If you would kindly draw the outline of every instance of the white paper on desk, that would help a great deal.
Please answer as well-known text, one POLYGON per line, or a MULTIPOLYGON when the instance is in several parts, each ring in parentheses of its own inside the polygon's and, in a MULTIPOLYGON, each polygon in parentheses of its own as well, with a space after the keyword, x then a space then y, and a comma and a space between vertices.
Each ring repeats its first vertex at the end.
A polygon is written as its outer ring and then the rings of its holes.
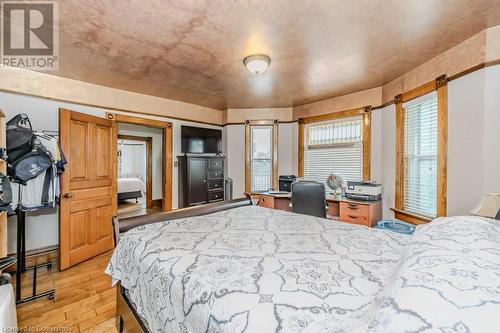
POLYGON ((16 332, 17 326, 17 321, 15 301, 12 284, 0 285, 0 332, 16 332))

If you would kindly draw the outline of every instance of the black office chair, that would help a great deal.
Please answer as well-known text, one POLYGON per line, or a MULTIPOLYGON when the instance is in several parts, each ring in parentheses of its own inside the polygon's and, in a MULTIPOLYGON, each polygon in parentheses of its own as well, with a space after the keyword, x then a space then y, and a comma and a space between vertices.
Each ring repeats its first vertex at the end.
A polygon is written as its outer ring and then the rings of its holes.
POLYGON ((300 181, 298 182, 292 183, 291 190, 292 193, 291 200, 292 211, 296 213, 319 217, 326 218, 326 198, 324 185, 320 183, 312 181, 300 181))

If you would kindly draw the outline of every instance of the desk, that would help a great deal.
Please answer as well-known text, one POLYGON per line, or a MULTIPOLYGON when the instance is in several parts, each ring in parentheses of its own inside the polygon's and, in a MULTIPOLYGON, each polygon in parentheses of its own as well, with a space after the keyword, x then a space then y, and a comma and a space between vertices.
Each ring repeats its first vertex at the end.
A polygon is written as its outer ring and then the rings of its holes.
MULTIPOLYGON (((375 201, 365 201, 353 200, 342 197, 328 195, 326 196, 327 208, 327 217, 339 219, 340 221, 350 223, 364 225, 370 227, 374 226, 382 217, 382 207, 381 200, 375 201)), ((261 193, 259 196, 258 205, 264 207, 275 209, 290 211, 291 193, 287 194, 277 194, 261 193)))

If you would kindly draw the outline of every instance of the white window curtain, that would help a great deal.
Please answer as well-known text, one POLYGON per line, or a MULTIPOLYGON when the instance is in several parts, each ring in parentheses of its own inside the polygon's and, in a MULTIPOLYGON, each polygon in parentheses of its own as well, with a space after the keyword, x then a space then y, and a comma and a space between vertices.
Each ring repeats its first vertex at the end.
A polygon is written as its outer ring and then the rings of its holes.
POLYGON ((340 175, 345 181, 357 181, 362 180, 363 174, 363 159, 362 116, 329 122, 311 124, 306 127, 306 133, 304 155, 304 179, 324 183, 330 174, 340 175))
POLYGON ((404 178, 403 209, 412 212, 432 217, 436 217, 437 189, 437 129, 438 115, 437 94, 434 92, 403 104, 404 116, 404 178))
POLYGON ((260 192, 269 190, 272 186, 272 170, 273 144, 273 126, 259 126, 251 126, 251 129, 251 192, 260 192))

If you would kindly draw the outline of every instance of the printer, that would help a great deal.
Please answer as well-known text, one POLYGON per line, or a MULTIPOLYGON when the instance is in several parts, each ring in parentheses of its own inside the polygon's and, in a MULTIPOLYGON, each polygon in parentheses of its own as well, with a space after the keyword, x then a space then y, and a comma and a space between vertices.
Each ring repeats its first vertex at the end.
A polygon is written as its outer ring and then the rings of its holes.
POLYGON ((297 177, 294 175, 280 175, 279 178, 279 191, 291 192, 291 187, 292 183, 297 181, 297 177))
POLYGON ((382 188, 381 184, 377 184, 373 182, 369 181, 358 181, 360 182, 352 181, 348 181, 347 186, 345 192, 345 197, 351 199, 359 200, 372 201, 381 200, 382 188))

